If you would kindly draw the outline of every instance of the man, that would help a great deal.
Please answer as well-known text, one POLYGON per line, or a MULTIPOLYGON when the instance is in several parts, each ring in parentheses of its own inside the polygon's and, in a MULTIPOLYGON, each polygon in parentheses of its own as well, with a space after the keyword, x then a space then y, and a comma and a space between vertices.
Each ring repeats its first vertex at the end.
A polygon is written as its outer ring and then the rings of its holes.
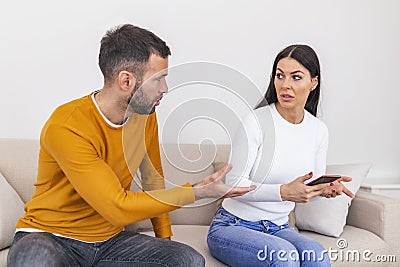
POLYGON ((204 258, 193 249, 183 244, 169 240, 172 235, 168 212, 201 198, 238 196, 251 191, 255 187, 229 188, 219 179, 231 169, 229 165, 192 186, 188 184, 165 190, 161 164, 155 108, 168 90, 165 78, 167 74, 169 49, 165 42, 149 31, 130 25, 123 25, 110 31, 102 38, 99 59, 99 65, 104 77, 104 88, 89 95, 58 107, 44 125, 40 139, 39 165, 35 191, 30 201, 26 204, 24 217, 18 221, 16 233, 8 257, 8 266, 204 266, 204 258), (157 238, 123 231, 123 226, 150 217, 157 238), (132 176, 139 168, 143 187, 146 192, 129 192, 132 176))

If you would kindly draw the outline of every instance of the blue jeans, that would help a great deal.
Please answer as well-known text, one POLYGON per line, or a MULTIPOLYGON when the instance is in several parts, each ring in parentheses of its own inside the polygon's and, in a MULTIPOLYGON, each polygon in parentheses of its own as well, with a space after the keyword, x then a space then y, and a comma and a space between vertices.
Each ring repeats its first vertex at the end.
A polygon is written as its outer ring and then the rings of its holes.
POLYGON ((210 251, 213 256, 222 262, 230 266, 330 266, 329 256, 322 246, 316 241, 298 233, 297 231, 290 227, 288 223, 279 226, 269 221, 260 221, 252 222, 244 220, 230 213, 221 207, 217 212, 211 224, 209 231, 207 240, 210 251))
POLYGON ((50 233, 35 233, 17 232, 14 237, 13 243, 9 252, 7 266, 11 267, 18 266, 18 267, 25 266, 33 267, 44 266, 74 266, 144 266, 148 267, 153 266, 205 266, 204 258, 196 251, 187 245, 165 239, 156 238, 141 234, 130 232, 122 232, 104 242, 87 243, 67 238, 58 237, 50 233))

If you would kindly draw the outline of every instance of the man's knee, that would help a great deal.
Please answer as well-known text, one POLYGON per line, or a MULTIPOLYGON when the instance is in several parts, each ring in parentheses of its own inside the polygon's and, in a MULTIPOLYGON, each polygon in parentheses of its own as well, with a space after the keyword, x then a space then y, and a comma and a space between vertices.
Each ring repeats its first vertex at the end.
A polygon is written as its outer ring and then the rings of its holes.
POLYGON ((174 242, 171 242, 171 247, 173 250, 173 254, 175 255, 172 255, 174 259, 174 266, 205 266, 205 260, 203 256, 201 254, 191 247, 187 245, 177 242, 172 241, 174 242))
POLYGON ((7 266, 11 267, 16 266, 62 266, 62 262, 53 240, 47 234, 41 233, 32 233, 26 235, 15 242, 13 244, 11 247, 8 255, 7 266))

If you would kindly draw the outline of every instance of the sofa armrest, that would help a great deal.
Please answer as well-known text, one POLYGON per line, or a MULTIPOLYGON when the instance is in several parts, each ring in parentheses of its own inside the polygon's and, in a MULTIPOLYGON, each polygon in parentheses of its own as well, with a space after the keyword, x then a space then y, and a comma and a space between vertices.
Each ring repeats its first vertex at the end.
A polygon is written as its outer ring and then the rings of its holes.
POLYGON ((347 224, 353 226, 367 230, 374 233, 380 237, 386 242, 392 246, 399 246, 394 244, 396 244, 400 238, 400 228, 398 227, 400 219, 400 199, 392 198, 363 191, 359 191, 352 203, 349 209, 349 213, 347 219, 347 224))

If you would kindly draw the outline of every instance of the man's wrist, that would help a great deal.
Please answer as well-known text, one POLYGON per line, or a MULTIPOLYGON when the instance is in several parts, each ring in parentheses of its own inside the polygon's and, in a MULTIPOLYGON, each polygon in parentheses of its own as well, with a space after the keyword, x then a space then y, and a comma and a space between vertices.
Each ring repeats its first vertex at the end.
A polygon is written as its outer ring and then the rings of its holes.
POLYGON ((198 183, 191 184, 192 188, 194 192, 195 200, 198 200, 202 198, 201 187, 201 182, 196 182, 198 183))

